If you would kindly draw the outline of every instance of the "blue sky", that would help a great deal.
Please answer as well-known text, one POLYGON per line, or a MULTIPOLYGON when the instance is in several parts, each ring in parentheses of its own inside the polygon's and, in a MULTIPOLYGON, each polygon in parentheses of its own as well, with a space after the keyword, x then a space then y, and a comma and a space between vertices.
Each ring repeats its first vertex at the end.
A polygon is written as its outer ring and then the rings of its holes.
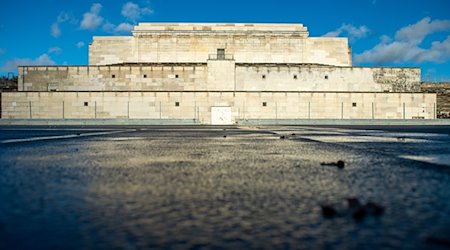
POLYGON ((0 17, 0 75, 7 75, 9 71, 16 73, 16 65, 85 65, 88 61, 88 46, 94 35, 129 35, 131 27, 139 22, 253 22, 276 23, 302 23, 308 27, 311 36, 340 36, 349 37, 353 52, 353 61, 355 66, 417 66, 422 68, 422 81, 450 81, 450 1, 446 0, 409 1, 403 0, 360 0, 348 1, 316 0, 312 1, 288 0, 256 0, 252 1, 240 0, 139 0, 123 1, 101 0, 93 1, 71 0, 58 1, 44 0, 37 1, 21 0, 2 0, 2 13, 0 17))

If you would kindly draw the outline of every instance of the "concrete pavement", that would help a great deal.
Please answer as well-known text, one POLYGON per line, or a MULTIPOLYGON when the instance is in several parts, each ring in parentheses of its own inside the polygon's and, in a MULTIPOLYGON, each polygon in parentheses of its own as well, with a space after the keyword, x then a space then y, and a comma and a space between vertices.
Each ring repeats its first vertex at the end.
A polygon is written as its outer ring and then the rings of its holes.
POLYGON ((0 133, 0 248, 8 249, 91 248, 100 249, 123 248, 133 249, 146 248, 259 248, 331 248, 335 249, 388 248, 418 249, 448 247, 449 243, 446 237, 450 231, 450 173, 448 157, 450 153, 449 127, 363 127, 261 126, 239 127, 189 126, 28 127, 2 126, 0 133), (384 208, 381 215, 366 213, 357 221, 347 203, 348 198, 355 198, 362 204, 373 202, 384 208), (330 206, 336 210, 336 217, 323 216, 322 206, 330 206), (340 169, 331 164, 340 160, 345 161, 345 167, 340 169))

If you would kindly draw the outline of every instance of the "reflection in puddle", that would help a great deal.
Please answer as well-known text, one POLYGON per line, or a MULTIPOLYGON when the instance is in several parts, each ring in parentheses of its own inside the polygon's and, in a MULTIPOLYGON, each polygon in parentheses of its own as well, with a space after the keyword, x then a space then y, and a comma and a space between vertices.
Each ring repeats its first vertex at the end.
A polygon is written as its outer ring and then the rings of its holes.
POLYGON ((448 154, 436 154, 432 155, 402 155, 399 157, 406 159, 413 160, 430 163, 435 164, 450 166, 450 155, 448 154))
POLYGON ((109 141, 121 141, 138 140, 145 140, 145 138, 143 137, 115 137, 113 138, 104 138, 104 140, 109 141))

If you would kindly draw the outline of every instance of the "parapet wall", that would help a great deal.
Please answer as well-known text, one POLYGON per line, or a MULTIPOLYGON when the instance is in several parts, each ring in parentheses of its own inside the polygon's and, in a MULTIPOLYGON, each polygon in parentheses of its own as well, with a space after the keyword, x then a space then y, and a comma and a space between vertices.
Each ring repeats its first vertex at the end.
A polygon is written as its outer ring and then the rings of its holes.
POLYGON ((375 92, 418 92, 418 87, 420 80, 420 68, 384 68, 380 67, 376 68, 364 67, 340 67, 308 65, 239 65, 236 68, 236 84, 239 90, 264 91, 343 91, 362 92, 366 91, 375 92))
POLYGON ((200 64, 178 65, 170 64, 165 66, 160 65, 146 66, 63 66, 51 67, 41 66, 19 67, 19 91, 132 91, 143 90, 141 91, 156 90, 205 90, 207 77, 206 65, 200 64))
POLYGON ((38 66, 19 67, 19 78, 18 85, 20 91, 171 91, 301 91, 347 91, 362 92, 366 91, 375 92, 415 92, 419 91, 420 73, 420 68, 379 68, 357 67, 339 67, 315 65, 285 64, 235 64, 234 60, 208 60, 208 64, 156 64, 144 66, 135 65, 131 66, 38 66))

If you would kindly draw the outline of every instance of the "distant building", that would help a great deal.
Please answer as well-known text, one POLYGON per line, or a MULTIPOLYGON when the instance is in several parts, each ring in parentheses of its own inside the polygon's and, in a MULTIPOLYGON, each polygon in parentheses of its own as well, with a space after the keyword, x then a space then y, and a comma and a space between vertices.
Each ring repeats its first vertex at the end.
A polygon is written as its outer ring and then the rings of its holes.
POLYGON ((347 38, 310 37, 307 28, 300 24, 200 24, 141 23, 134 27, 132 36, 95 37, 89 48, 89 66, 19 66, 18 93, 2 93, 2 118, 83 119, 165 119, 188 120, 202 124, 232 124, 247 120, 336 119, 434 119, 436 110, 436 94, 420 93, 420 68, 365 67, 353 67, 347 38))

